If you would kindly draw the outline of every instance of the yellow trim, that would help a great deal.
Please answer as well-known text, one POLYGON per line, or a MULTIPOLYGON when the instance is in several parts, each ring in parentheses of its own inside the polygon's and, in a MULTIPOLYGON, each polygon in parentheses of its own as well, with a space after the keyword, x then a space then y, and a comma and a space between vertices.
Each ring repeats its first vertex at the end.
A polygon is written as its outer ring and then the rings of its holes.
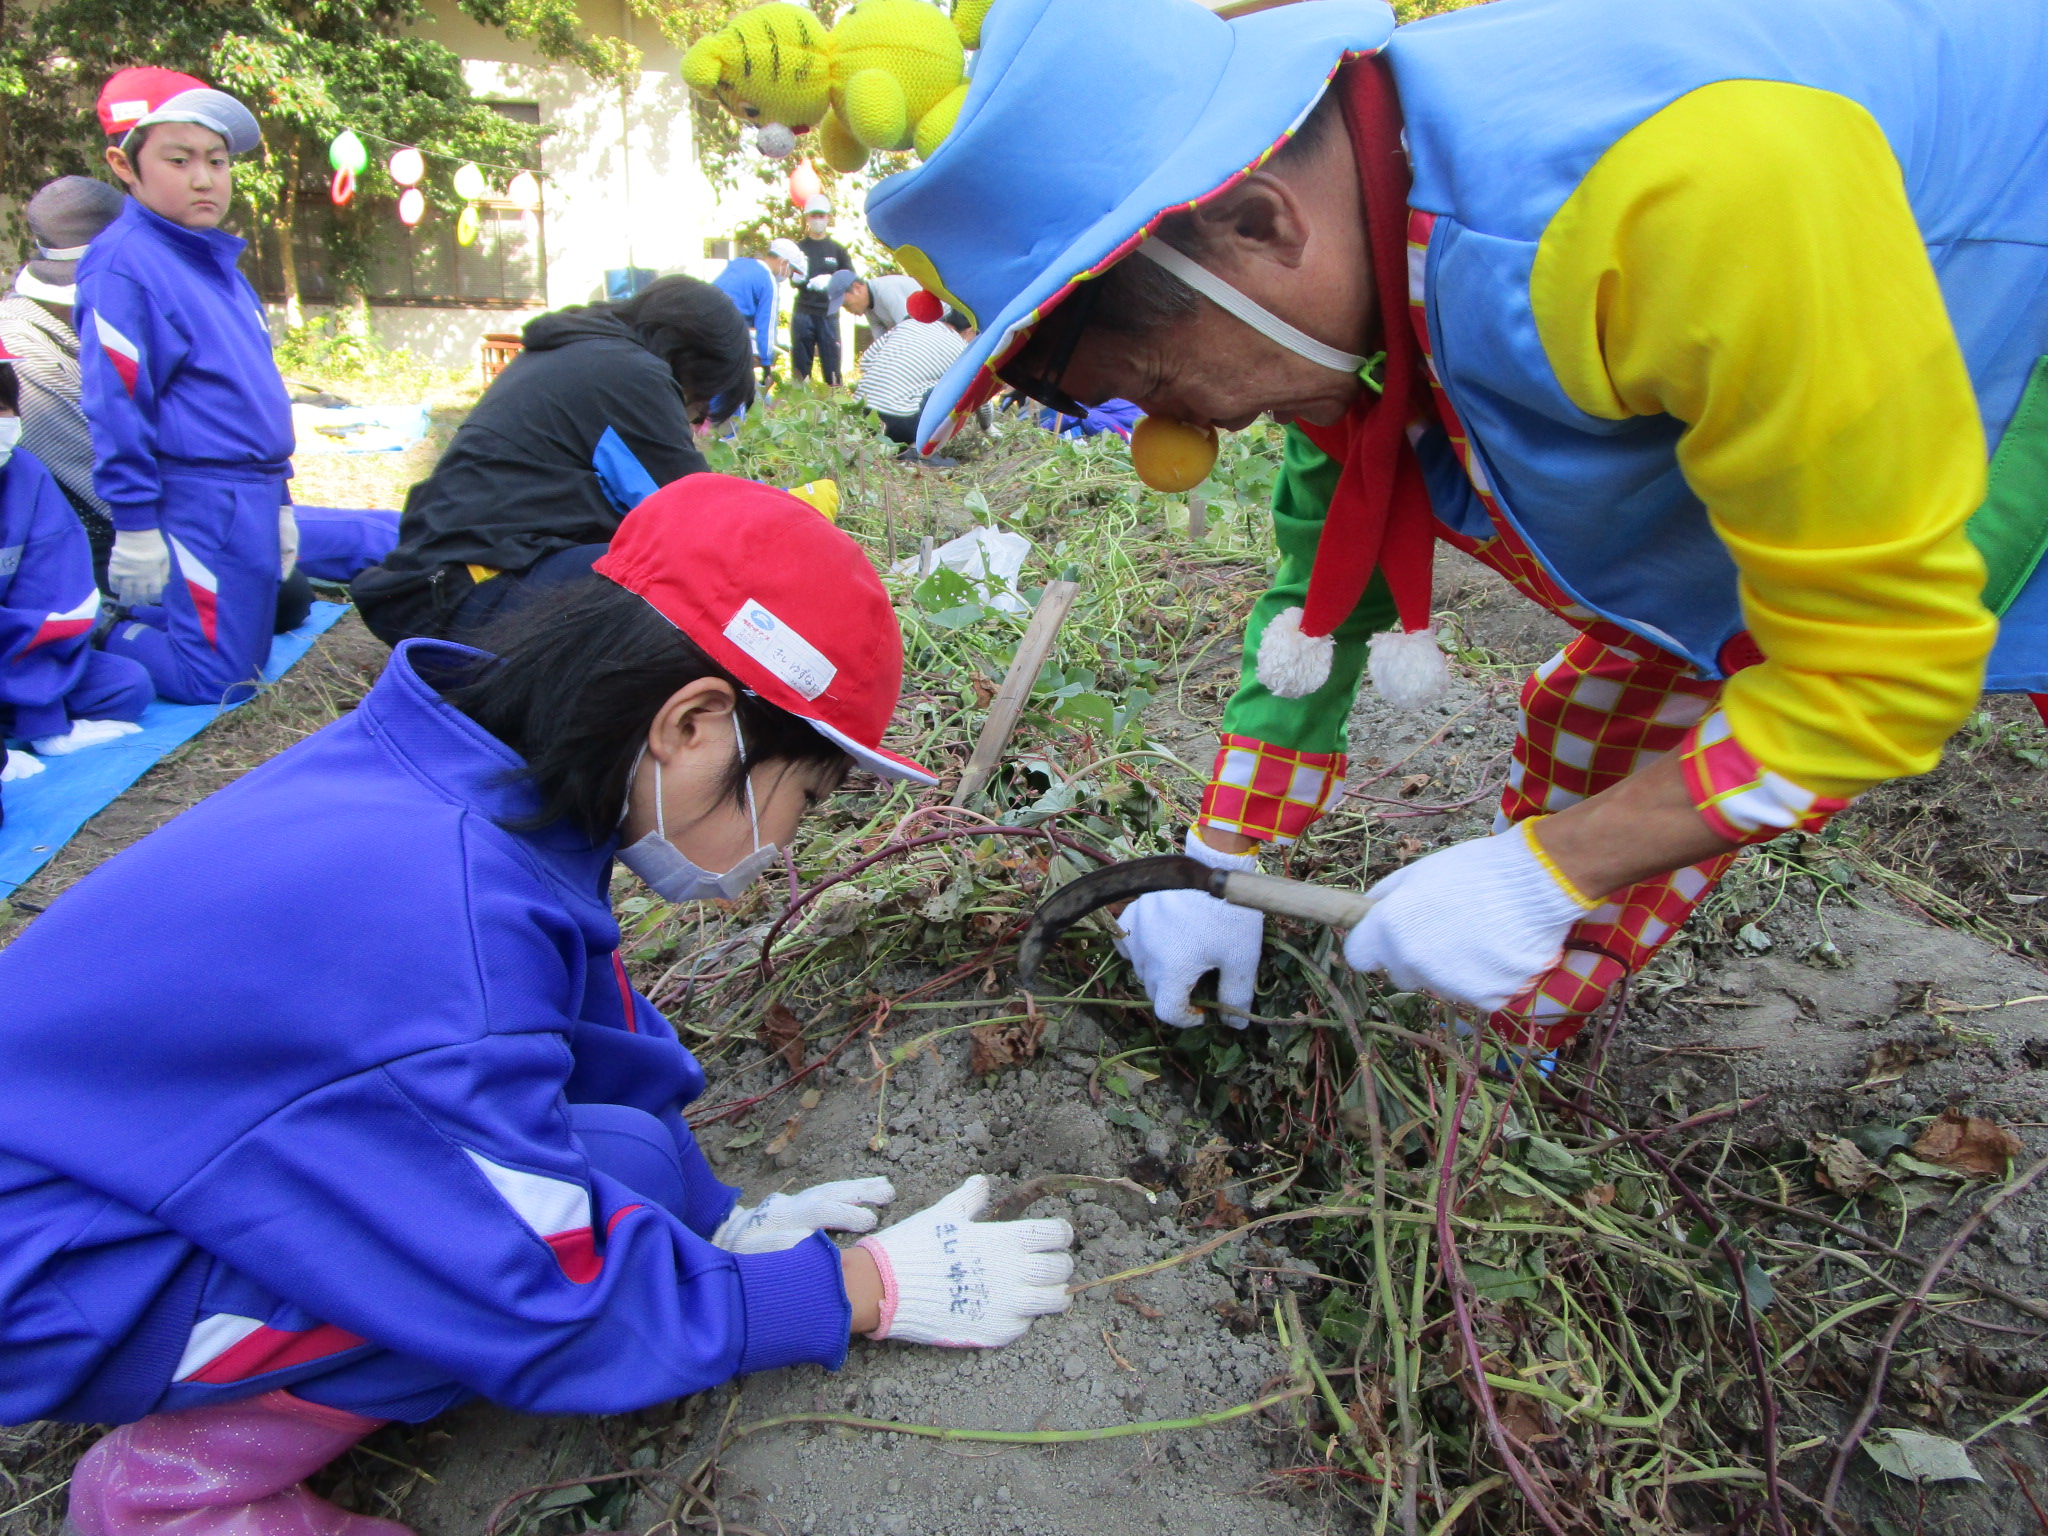
POLYGON ((501 574, 499 569, 476 564, 469 564, 465 567, 469 573, 474 584, 479 585, 501 574))
POLYGON ((1591 911, 1603 904, 1601 900, 1587 897, 1554 861, 1535 836, 1534 828, 1540 821, 1548 820, 1548 816, 1538 816, 1524 820, 1516 825, 1523 834, 1525 842, 1535 859, 1566 895, 1584 911, 1591 911))
POLYGON ((1862 105, 1830 92, 1777 82, 1733 79, 1698 89, 1641 123, 1606 152, 1551 221, 1535 257, 1530 296, 1541 341, 1567 397, 1592 416, 1612 420, 1666 412, 1685 424, 1677 462, 1738 569, 1745 624, 1768 660, 1731 678, 1722 699, 1736 738, 1765 767, 1813 794, 1849 799, 1880 780, 1928 771, 1975 702, 1997 625, 1981 604, 1984 565, 1962 530, 1985 492, 1985 440, 1970 381, 1892 148, 1862 105))

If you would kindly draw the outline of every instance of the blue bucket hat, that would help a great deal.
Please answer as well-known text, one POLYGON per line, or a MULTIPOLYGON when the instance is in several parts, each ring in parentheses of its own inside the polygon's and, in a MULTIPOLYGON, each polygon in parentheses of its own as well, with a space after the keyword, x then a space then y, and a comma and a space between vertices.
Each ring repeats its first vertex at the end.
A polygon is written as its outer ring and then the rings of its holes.
POLYGON ((1166 214, 1195 205, 1254 169, 1288 140, 1347 59, 1378 51, 1394 31, 1393 13, 1381 0, 1304 0, 1226 20, 1192 0, 994 0, 958 124, 922 167, 882 180, 866 200, 867 223, 911 276, 976 320, 980 334, 932 391, 918 428, 921 446, 941 442, 999 386, 993 372, 1075 285, 1127 255, 1166 214))

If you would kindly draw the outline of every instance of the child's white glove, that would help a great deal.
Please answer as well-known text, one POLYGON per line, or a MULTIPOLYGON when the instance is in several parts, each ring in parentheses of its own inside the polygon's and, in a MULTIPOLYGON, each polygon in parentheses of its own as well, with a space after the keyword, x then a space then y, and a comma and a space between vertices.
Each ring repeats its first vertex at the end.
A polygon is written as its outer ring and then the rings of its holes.
POLYGON ((297 563, 300 544, 300 533, 291 504, 281 504, 279 510, 279 527, 281 579, 289 579, 297 563))
POLYGON ((933 1206, 857 1244, 873 1256, 884 1289, 879 1325, 868 1337, 956 1347, 997 1347, 1021 1338, 1033 1317, 1064 1312, 1072 1302, 1064 1286, 1073 1271, 1071 1225, 1062 1219, 986 1222, 976 1220, 989 1203, 988 1178, 976 1174, 933 1206))
POLYGON ((66 733, 34 739, 33 746, 37 753, 46 757, 61 756, 140 732, 142 726, 131 722, 111 720, 75 719, 66 733))
MULTIPOLYGON (((1185 1029, 1210 1021, 1189 1003, 1192 988, 1210 969, 1218 972, 1217 997, 1224 1008, 1250 1013, 1263 942, 1263 915, 1255 909, 1235 906, 1199 891, 1158 891, 1138 898, 1119 917, 1127 937, 1119 943, 1162 1021, 1185 1029)), ((1184 842, 1186 853, 1209 868, 1245 871, 1257 869, 1257 852, 1233 856, 1207 846, 1191 827, 1184 842)), ((1219 1021, 1244 1029, 1246 1019, 1223 1012, 1219 1021)))
POLYGON ((1478 837, 1424 857, 1380 881, 1368 893, 1377 903, 1344 941, 1344 957, 1355 970, 1384 972, 1398 988, 1428 992, 1488 1013, 1497 1009, 1557 963, 1571 928, 1599 903, 1585 900, 1563 882, 1524 821, 1498 835, 1478 837))
POLYGON ((866 1232, 874 1228, 878 1219, 871 1206, 892 1202, 895 1190, 888 1179, 881 1177, 824 1183, 792 1194, 771 1194, 753 1209, 737 1205, 712 1237, 713 1245, 734 1253, 756 1254, 789 1249, 821 1229, 866 1232))
POLYGON ((154 604, 160 599, 169 578, 171 553, 160 530, 116 531, 109 560, 108 577, 116 601, 122 605, 154 604))
POLYGON ((6 752, 4 765, 0 765, 0 783, 16 782, 32 777, 45 771, 45 765, 38 758, 15 748, 6 752))

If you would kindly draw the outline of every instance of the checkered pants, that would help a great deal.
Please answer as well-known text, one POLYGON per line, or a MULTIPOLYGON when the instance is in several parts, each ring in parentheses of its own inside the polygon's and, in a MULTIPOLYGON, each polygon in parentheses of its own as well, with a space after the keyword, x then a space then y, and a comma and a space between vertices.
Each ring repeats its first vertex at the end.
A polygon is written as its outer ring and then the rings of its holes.
MULTIPOLYGON (((1583 633, 1534 671, 1522 690, 1519 733, 1496 830, 1527 818, 1564 809, 1613 785, 1646 763, 1679 746, 1692 726, 1712 710, 1723 685, 1703 679, 1669 656, 1642 657, 1583 633)), ((1635 974, 1675 932, 1733 862, 1732 853, 1638 883, 1618 892, 1574 926, 1562 961, 1491 1017, 1490 1026, 1505 1041, 1548 1048, 1563 1044, 1582 1028, 1625 974, 1635 974)))

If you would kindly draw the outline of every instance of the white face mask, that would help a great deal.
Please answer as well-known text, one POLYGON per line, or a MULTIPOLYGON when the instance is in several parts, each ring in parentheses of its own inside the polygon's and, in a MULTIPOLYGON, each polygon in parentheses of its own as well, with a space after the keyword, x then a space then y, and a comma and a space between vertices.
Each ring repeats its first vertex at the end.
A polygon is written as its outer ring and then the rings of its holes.
MULTIPOLYGON (((724 874, 705 871, 680 852, 666 837, 660 759, 654 762, 656 810, 656 828, 618 853, 619 860, 663 899, 672 902, 738 898, 779 856, 778 846, 760 842, 755 801, 750 776, 743 777, 754 850, 724 874)), ((735 713, 734 726, 743 776, 746 768, 744 742, 735 713)))
POLYGON ((19 441, 21 424, 18 416, 0 417, 0 468, 6 465, 19 441))

